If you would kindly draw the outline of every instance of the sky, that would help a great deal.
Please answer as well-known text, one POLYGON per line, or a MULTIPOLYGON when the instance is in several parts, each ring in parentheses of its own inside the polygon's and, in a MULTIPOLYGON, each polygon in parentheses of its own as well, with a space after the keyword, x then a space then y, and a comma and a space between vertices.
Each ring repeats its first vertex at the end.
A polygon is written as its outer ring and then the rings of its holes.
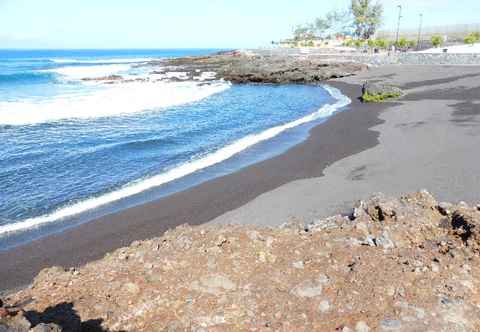
MULTIPOLYGON (((0 48, 234 48, 267 46, 270 42, 290 37, 294 25, 308 22, 332 9, 347 9, 351 0, 148 0, 0 0, 0 48)), ((419 19, 419 13, 424 13, 424 26, 465 23, 480 23, 480 0, 379 0, 383 3, 385 11, 383 29, 395 29, 399 3, 403 8, 402 28, 417 28, 419 19)))

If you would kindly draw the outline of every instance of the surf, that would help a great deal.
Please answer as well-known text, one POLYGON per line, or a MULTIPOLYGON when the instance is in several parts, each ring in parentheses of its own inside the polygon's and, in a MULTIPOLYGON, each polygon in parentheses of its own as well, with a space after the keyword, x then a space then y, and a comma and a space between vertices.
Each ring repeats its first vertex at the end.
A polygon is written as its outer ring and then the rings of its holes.
POLYGON ((288 130, 301 125, 318 119, 327 118, 340 110, 352 102, 349 98, 343 95, 339 90, 329 86, 323 86, 336 101, 334 104, 326 104, 316 111, 303 117, 290 122, 272 127, 255 134, 251 134, 221 148, 201 158, 187 162, 166 172, 130 183, 119 189, 103 195, 87 199, 59 209, 49 214, 37 217, 27 219, 12 224, 8 224, 0 226, 0 236, 3 236, 32 229, 77 215, 141 193, 174 181, 227 160, 238 154, 259 143, 270 139, 288 130))
POLYGON ((134 82, 100 86, 98 90, 85 94, 79 94, 65 95, 43 100, 0 101, 0 125, 21 126, 69 120, 82 120, 125 115, 129 115, 150 110, 155 110, 199 101, 212 95, 224 91, 230 87, 230 83, 218 81, 210 84, 203 84, 195 82, 134 82))

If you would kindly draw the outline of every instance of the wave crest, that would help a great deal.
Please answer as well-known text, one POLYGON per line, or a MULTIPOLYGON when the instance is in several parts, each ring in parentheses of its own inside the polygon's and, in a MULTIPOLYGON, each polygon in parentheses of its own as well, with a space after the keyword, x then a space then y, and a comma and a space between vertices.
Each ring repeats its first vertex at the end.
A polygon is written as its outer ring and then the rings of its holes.
POLYGON ((31 218, 20 222, 0 226, 0 236, 11 233, 23 231, 79 214, 140 193, 184 177, 202 169, 212 166, 228 159, 254 145, 266 140, 270 139, 287 130, 320 118, 328 117, 350 103, 352 101, 338 90, 326 85, 325 88, 337 101, 333 104, 329 104, 325 105, 317 111, 304 117, 286 124, 270 128, 258 134, 250 135, 245 137, 210 154, 200 159, 191 161, 171 170, 161 174, 129 184, 113 192, 98 197, 92 198, 86 200, 60 209, 50 214, 38 217, 31 218))
POLYGON ((127 71, 132 67, 127 64, 111 64, 109 65, 83 66, 69 66, 51 69, 42 70, 45 72, 49 72, 61 75, 66 79, 75 80, 79 80, 84 78, 101 77, 107 76, 121 72, 127 71))
POLYGON ((58 97, 52 100, 38 101, 8 101, 0 102, 0 125, 28 125, 65 120, 97 118, 130 114, 148 110, 170 107, 198 101, 212 95, 224 91, 231 86, 225 82, 220 82, 204 85, 193 82, 182 82, 178 83, 164 82, 135 82, 133 83, 117 84, 106 87, 88 95, 58 97))

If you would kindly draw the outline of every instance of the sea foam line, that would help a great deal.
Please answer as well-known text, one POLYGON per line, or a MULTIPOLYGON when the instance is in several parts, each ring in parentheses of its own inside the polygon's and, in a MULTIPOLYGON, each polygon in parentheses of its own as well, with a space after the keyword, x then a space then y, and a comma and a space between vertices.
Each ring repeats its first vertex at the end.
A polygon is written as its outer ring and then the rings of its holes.
POLYGON ((214 165, 224 161, 254 145, 266 140, 270 139, 287 130, 320 118, 324 118, 330 116, 341 108, 349 104, 351 100, 345 96, 337 89, 327 86, 323 87, 338 101, 333 104, 329 104, 325 105, 317 111, 304 117, 280 126, 270 128, 258 134, 251 135, 247 136, 208 155, 203 158, 186 163, 176 168, 166 172, 128 185, 118 190, 99 197, 91 198, 86 200, 58 210, 50 214, 38 217, 31 218, 17 223, 0 226, 0 237, 15 232, 23 231, 79 214, 140 193, 184 177, 197 171, 214 165))
POLYGON ((101 77, 111 75, 120 72, 128 71, 132 66, 128 64, 103 64, 105 65, 87 66, 69 66, 58 68, 42 70, 42 71, 47 72, 51 72, 62 75, 68 79, 79 80, 79 79, 95 77, 101 77))
POLYGON ((53 59, 48 59, 52 62, 61 64, 76 63, 95 64, 112 63, 116 64, 137 63, 141 63, 148 62, 156 59, 154 58, 114 58, 108 59, 86 60, 78 59, 56 58, 51 58, 53 59))
POLYGON ((164 82, 138 82, 112 85, 89 94, 76 96, 66 95, 49 100, 0 101, 0 125, 10 125, 14 126, 29 125, 66 120, 79 119, 90 119, 123 115, 132 114, 149 110, 155 110, 195 102, 224 91, 231 87, 227 82, 218 81, 207 85, 201 85, 196 82, 174 82, 170 83, 164 82))

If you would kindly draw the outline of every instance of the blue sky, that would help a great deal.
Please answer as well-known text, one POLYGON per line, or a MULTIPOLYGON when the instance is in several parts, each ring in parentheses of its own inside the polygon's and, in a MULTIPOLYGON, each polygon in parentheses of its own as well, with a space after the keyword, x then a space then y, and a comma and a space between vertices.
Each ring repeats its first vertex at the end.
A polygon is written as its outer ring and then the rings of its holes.
MULTIPOLYGON (((0 48, 146 48, 213 47, 224 48, 266 46, 270 41, 288 37, 294 25, 309 21, 331 9, 346 9, 350 0, 163 0, 0 0, 0 48)), ((384 28, 394 28, 396 23, 397 5, 402 4, 404 8, 403 28, 415 28, 418 24, 418 14, 423 11, 425 25, 455 24, 462 23, 480 23, 480 0, 383 0, 385 11, 385 19, 384 28)))

